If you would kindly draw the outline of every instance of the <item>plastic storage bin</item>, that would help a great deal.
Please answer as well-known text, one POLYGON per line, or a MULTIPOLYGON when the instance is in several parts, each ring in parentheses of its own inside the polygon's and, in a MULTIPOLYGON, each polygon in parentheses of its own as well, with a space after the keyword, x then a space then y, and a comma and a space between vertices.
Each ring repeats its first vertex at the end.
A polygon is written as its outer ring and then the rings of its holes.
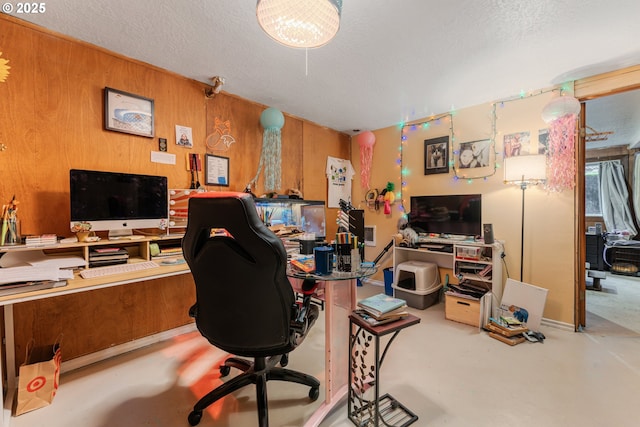
POLYGON ((392 267, 388 267, 383 270, 384 283, 385 289, 385 294, 389 296, 393 296, 393 287, 392 289, 394 275, 392 267))
POLYGON ((393 287, 395 297, 406 300, 409 307, 424 309, 439 302, 441 286, 437 264, 415 261, 407 261, 397 265, 395 270, 393 287))

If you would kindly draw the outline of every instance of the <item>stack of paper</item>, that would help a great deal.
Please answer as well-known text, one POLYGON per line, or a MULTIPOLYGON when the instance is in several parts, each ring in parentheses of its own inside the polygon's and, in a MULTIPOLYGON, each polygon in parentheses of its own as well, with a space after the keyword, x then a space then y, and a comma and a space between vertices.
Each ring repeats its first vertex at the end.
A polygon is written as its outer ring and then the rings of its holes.
POLYGON ((14 267, 2 268, 0 271, 0 285, 14 283, 32 281, 43 281, 52 280, 56 281, 70 279, 74 278, 73 271, 51 266, 24 266, 20 267, 14 267))
POLYGON ((42 251, 35 250, 33 251, 10 251, 5 253, 0 259, 0 285, 12 283, 43 281, 58 281, 70 279, 74 278, 72 269, 78 267, 83 267, 87 264, 82 256, 75 256, 47 255, 42 251))

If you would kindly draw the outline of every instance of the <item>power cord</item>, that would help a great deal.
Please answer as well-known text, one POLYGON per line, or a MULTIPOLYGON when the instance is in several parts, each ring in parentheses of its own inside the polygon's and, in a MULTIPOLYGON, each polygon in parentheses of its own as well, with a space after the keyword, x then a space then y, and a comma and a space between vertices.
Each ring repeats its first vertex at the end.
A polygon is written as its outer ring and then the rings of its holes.
POLYGON ((501 252, 500 256, 506 272, 507 276, 507 278, 511 278, 510 277, 508 269, 506 262, 504 258, 506 257, 506 253, 504 251, 502 252, 501 252))

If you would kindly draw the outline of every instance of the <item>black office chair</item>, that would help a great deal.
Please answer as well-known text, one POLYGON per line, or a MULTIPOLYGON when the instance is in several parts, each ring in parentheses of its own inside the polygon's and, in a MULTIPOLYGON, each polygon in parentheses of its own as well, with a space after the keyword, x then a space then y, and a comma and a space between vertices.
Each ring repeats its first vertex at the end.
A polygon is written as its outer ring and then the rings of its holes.
POLYGON ((319 396, 319 381, 312 376, 284 368, 288 362, 288 353, 299 345, 318 316, 318 307, 310 304, 312 288, 306 288, 307 299, 297 303, 286 273, 287 257, 284 246, 280 239, 264 225, 258 216, 251 194, 227 192, 218 193, 208 192, 193 196, 189 202, 187 230, 182 243, 184 255, 195 281, 197 302, 189 311, 200 332, 212 345, 237 356, 252 357, 253 361, 230 356, 220 367, 221 376, 227 376, 232 366, 244 372, 213 390, 199 400, 187 419, 193 427, 200 422, 204 409, 217 400, 249 384, 256 384, 259 427, 268 427, 267 381, 274 380, 295 382, 311 387, 308 396, 314 402, 319 396))

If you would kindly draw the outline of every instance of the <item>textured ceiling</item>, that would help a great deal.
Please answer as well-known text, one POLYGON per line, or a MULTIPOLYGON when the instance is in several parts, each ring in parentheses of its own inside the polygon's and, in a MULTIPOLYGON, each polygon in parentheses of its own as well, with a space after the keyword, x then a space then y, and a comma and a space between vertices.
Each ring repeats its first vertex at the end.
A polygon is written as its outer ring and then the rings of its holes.
POLYGON ((606 71, 640 63, 640 24, 640 0, 463 0, 451 1, 411 0, 344 0, 341 28, 336 38, 324 47, 307 51, 287 48, 274 42, 260 29, 255 16, 256 0, 121 0, 99 1, 75 0, 48 0, 45 14, 13 15, 56 31, 206 83, 215 74, 227 78, 223 90, 334 129, 351 133, 356 129, 377 129, 439 113, 505 98, 606 71))

